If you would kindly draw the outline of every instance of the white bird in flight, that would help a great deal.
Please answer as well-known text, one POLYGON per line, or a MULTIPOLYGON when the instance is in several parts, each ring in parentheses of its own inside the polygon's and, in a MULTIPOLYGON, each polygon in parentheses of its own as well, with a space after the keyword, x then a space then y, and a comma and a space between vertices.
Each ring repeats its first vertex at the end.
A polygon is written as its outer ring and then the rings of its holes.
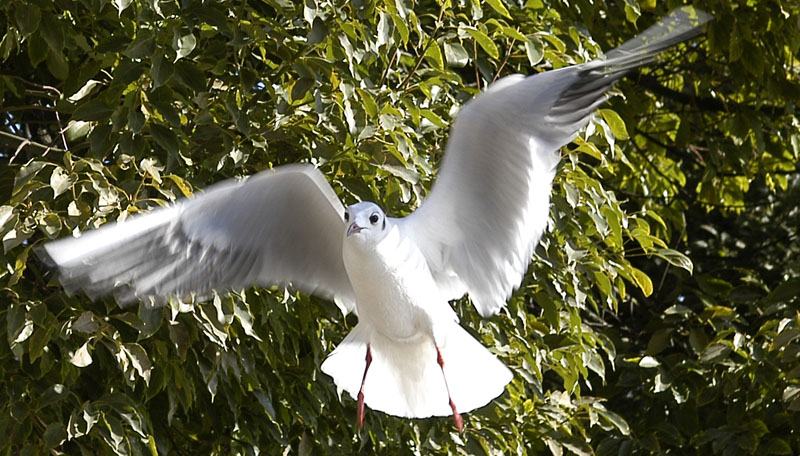
POLYGON ((435 186, 419 208, 406 218, 389 218, 375 203, 363 202, 344 207, 321 173, 311 165, 287 165, 238 181, 228 181, 212 186, 200 196, 71 238, 46 244, 40 254, 58 267, 62 284, 70 292, 82 290, 92 297, 113 293, 121 305, 139 300, 162 306, 169 297, 205 296, 214 291, 254 286, 290 285, 302 291, 336 299, 357 312, 358 324, 321 365, 321 369, 357 401, 357 422, 363 426, 364 406, 402 417, 452 416, 459 431, 464 427, 460 414, 481 407, 502 393, 513 376, 509 369, 461 327, 448 301, 468 294, 479 313, 486 318, 498 312, 521 282, 548 219, 551 188, 561 149, 585 126, 614 83, 634 68, 650 62, 666 48, 697 35, 711 16, 689 6, 676 10, 638 36, 609 52, 606 58, 530 76, 514 75, 501 79, 463 107, 457 116, 435 186))

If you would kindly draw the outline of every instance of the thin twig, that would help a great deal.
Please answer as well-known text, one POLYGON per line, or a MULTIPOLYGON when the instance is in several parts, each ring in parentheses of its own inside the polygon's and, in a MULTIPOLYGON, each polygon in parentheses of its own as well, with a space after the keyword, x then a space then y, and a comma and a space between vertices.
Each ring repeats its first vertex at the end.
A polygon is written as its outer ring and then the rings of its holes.
MULTIPOLYGON (((45 90, 51 91, 57 94, 59 99, 62 97, 62 92, 57 88, 52 86, 39 84, 29 81, 17 76, 8 76, 12 78, 19 80, 25 84, 45 90)), ((59 112, 55 109, 53 109, 57 122, 60 133, 61 138, 64 146, 64 151, 69 151, 69 147, 64 133, 65 129, 62 125, 59 112)), ((19 149, 15 155, 16 156, 19 151, 19 149)))
POLYGON ((13 161, 24 147, 28 145, 34 146, 45 150, 44 154, 47 154, 51 150, 59 152, 68 152, 68 150, 42 144, 23 137, 18 136, 4 131, 0 131, 0 136, 4 136, 21 142, 16 151, 14 155, 9 161, 9 163, 13 162, 13 161))
POLYGON ((445 10, 444 5, 440 11, 439 17, 436 22, 436 26, 433 32, 428 36, 428 40, 422 52, 419 56, 416 63, 414 68, 407 76, 401 84, 400 83, 401 90, 406 91, 406 86, 410 79, 418 69, 427 52, 428 49, 434 40, 436 35, 440 28, 442 22, 442 18, 445 10))
POLYGON ((477 89, 480 90, 481 88, 479 71, 478 66, 477 40, 473 40, 474 63, 476 82, 477 89))
POLYGON ((50 90, 56 92, 61 97, 61 92, 56 88, 51 86, 43 85, 37 83, 31 82, 25 79, 18 76, 11 75, 7 75, 6 77, 18 80, 23 83, 31 86, 39 88, 45 90, 50 90))
POLYGON ((0 107, 0 112, 8 112, 34 110, 53 111, 57 110, 53 107, 34 105, 21 105, 23 106, 6 107, 0 107))
POLYGON ((388 75, 388 73, 393 64, 399 50, 399 47, 396 47, 384 72, 382 76, 378 85, 379 90, 383 85, 388 75))
POLYGON ((493 84, 498 78, 502 71, 504 67, 507 63, 511 54, 512 47, 516 40, 513 37, 511 43, 507 43, 507 47, 506 54, 502 63, 501 64, 492 80, 493 84))

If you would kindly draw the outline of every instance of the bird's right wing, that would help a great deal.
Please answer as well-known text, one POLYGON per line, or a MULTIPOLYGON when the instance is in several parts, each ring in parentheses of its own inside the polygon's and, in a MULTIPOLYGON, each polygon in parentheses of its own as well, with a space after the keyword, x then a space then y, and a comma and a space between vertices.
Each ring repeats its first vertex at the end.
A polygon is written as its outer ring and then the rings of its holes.
POLYGON ((531 260, 532 253, 547 223, 551 185, 560 156, 559 148, 571 141, 586 124, 594 111, 606 98, 605 93, 631 69, 649 62, 668 47, 699 34, 702 26, 712 17, 689 6, 675 11, 641 34, 607 54, 607 58, 527 77, 516 75, 501 79, 463 107, 456 119, 439 173, 430 195, 416 212, 397 222, 404 234, 413 239, 425 255, 440 288, 450 298, 460 297, 466 291, 481 314, 487 316, 497 312, 519 284, 531 260))
POLYGON ((157 305, 164 304, 168 296, 187 297, 191 295, 206 296, 213 290, 238 289, 254 285, 292 285, 304 291, 338 299, 351 310, 353 306, 353 293, 342 262, 343 206, 321 173, 309 165, 289 165, 257 174, 243 181, 227 181, 213 186, 193 199, 180 200, 177 204, 85 233, 81 236, 45 244, 39 254, 59 268, 61 282, 68 291, 83 290, 91 297, 113 293, 121 306, 141 298, 157 305))

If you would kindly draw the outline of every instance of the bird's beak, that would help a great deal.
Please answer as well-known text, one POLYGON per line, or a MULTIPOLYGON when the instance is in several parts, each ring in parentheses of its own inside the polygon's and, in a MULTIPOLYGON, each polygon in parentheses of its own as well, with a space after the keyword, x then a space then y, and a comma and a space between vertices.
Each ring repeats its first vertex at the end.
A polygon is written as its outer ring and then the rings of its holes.
POLYGON ((347 235, 348 237, 352 235, 352 234, 359 233, 363 228, 359 226, 354 222, 349 227, 347 231, 347 235))

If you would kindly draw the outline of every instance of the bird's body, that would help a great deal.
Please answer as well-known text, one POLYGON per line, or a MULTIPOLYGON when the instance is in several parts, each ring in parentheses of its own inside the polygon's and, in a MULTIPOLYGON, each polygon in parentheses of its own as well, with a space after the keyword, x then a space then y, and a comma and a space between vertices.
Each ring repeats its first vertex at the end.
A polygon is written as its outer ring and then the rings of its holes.
POLYGON ((70 291, 83 290, 92 297, 113 293, 122 305, 140 299, 153 305, 163 305, 171 297, 204 296, 212 291, 258 285, 291 285, 303 291, 333 298, 358 312, 359 322, 320 367, 357 400, 359 423, 363 418, 363 404, 393 415, 415 417, 452 414, 461 429, 460 413, 482 406, 501 394, 512 373, 491 353, 460 326, 448 301, 468 294, 479 313, 487 317, 496 314, 522 280, 536 246, 547 225, 550 193, 562 146, 570 142, 587 123, 613 84, 634 68, 651 62, 659 52, 696 35, 711 16, 686 6, 598 60, 526 77, 516 74, 500 80, 462 108, 453 127, 438 178, 430 194, 416 211, 401 219, 390 219, 375 203, 361 202, 345 208, 320 172, 311 165, 289 165, 257 174, 242 182, 216 184, 202 195, 116 226, 109 225, 79 237, 46 244, 40 254, 59 268, 62 283, 70 291))
POLYGON ((378 333, 399 342, 414 342, 424 335, 432 334, 434 322, 441 318, 455 321, 455 315, 446 300, 441 297, 424 257, 417 247, 408 239, 403 237, 397 227, 390 225, 387 235, 374 246, 366 244, 363 240, 346 237, 343 242, 343 255, 344 265, 354 291, 356 307, 360 321, 369 322, 378 333))
POLYGON ((484 405, 499 394, 511 378, 511 372, 498 360, 459 326, 457 317, 436 283, 424 255, 410 237, 405 236, 396 221, 384 216, 378 207, 371 203, 361 203, 347 209, 354 219, 362 214, 364 229, 351 235, 349 229, 343 239, 342 249, 344 264, 353 289, 359 320, 358 328, 345 339, 322 365, 320 369, 335 379, 338 386, 357 398, 362 389, 364 400, 371 408, 403 416, 420 417, 458 413, 450 404, 450 400, 466 411, 484 405), (366 344, 370 345, 371 361, 367 375, 361 376, 366 370, 366 344), (458 379, 457 386, 450 388, 444 381, 449 377, 458 379), (372 225, 367 219, 375 213, 380 219, 372 225), (440 366, 437 349, 448 362, 440 366), (379 394, 367 394, 377 390, 379 394))

